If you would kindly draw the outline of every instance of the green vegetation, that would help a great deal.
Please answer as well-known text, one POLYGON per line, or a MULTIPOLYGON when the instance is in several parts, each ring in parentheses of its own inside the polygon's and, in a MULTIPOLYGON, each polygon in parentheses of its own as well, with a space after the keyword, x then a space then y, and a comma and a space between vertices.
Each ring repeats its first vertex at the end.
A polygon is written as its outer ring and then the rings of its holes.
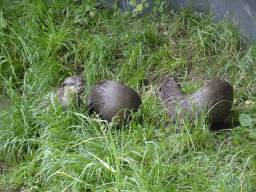
POLYGON ((198 13, 190 7, 179 10, 166 10, 165 14, 138 16, 134 17, 133 13, 123 12, 114 6, 110 9, 101 8, 93 1, 45 1, 31 0, 11 3, 7 1, 0 1, 0 94, 2 99, 8 98, 11 104, 9 108, 0 110, 0 191, 11 191, 17 189, 25 191, 242 191, 251 192, 256 191, 256 123, 255 119, 256 107, 256 67, 255 63, 256 49, 255 45, 242 46, 241 41, 245 38, 237 33, 232 20, 214 23, 212 14, 198 13), (209 79, 220 78, 228 80, 234 86, 234 103, 229 119, 232 129, 212 132, 202 118, 193 126, 188 124, 184 126, 180 134, 176 134, 176 125, 165 126, 168 117, 159 99, 155 95, 155 91, 164 79, 169 77, 177 78, 183 90, 187 93, 192 93, 204 84, 209 79), (85 101, 92 87, 97 82, 104 79, 114 80, 132 87, 141 95, 143 104, 128 125, 117 131, 111 123, 107 125, 96 116, 89 116, 84 107, 72 106, 66 110, 55 104, 42 110, 37 107, 45 94, 53 87, 59 86, 66 77, 79 74, 86 80, 87 88, 83 96, 85 101))

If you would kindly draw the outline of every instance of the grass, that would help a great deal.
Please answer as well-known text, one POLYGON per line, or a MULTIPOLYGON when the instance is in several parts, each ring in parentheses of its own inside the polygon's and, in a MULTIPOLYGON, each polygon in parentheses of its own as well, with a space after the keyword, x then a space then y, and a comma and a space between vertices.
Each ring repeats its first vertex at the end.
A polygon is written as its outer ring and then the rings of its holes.
POLYGON ((234 26, 236 23, 232 20, 213 23, 213 13, 205 14, 199 13, 189 7, 174 11, 169 9, 163 14, 140 17, 127 12, 124 13, 114 6, 110 9, 102 9, 93 1, 54 1, 50 2, 29 0, 22 2, 0 1, 0 98, 8 98, 11 106, 0 111, 0 159, 1 163, 0 190, 10 191, 17 189, 25 191, 250 191, 256 191, 256 150, 255 109, 256 92, 255 63, 256 47, 251 44, 243 47, 240 42, 245 38, 238 34, 234 26), (103 79, 118 81, 134 88, 142 98, 143 104, 128 125, 117 132, 111 123, 107 125, 96 116, 90 116, 83 107, 72 106, 65 111, 57 104, 41 110, 37 108, 42 97, 53 87, 60 85, 65 78, 73 75, 80 75, 86 80, 87 88, 83 96, 85 101, 93 85, 103 79), (194 126, 186 124, 180 134, 176 134, 176 125, 165 126, 168 116, 155 93, 164 79, 171 77, 177 78, 184 92, 190 95, 210 79, 219 78, 228 80, 234 86, 234 104, 229 118, 231 125, 230 129, 212 132, 202 118, 194 126), (240 121, 241 126, 234 122, 240 121))

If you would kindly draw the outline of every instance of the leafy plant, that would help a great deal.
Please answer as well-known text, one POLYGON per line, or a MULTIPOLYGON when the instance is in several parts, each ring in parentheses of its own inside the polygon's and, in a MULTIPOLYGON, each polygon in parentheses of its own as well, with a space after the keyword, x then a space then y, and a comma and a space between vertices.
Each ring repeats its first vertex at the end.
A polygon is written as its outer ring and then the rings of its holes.
MULTIPOLYGON (((145 0, 141 0, 141 2, 137 2, 137 0, 131 0, 130 2, 129 0, 129 5, 133 6, 134 7, 133 12, 133 16, 137 15, 137 14, 142 12, 146 7, 147 9, 150 5, 150 3, 145 0)), ((164 6, 166 3, 166 1, 165 0, 161 1, 160 0, 156 0, 155 2, 154 0, 154 5, 152 5, 151 9, 155 15, 158 11, 163 14, 164 6)))
POLYGON ((249 138, 254 139, 256 140, 256 114, 252 114, 248 115, 249 114, 242 113, 241 115, 240 113, 239 119, 238 119, 242 127, 244 127, 248 128, 249 133, 248 136, 249 138))
POLYGON ((252 122, 256 121, 256 119, 252 119, 251 116, 243 113, 239 116, 239 121, 242 126, 249 127, 253 125, 254 123, 252 122))

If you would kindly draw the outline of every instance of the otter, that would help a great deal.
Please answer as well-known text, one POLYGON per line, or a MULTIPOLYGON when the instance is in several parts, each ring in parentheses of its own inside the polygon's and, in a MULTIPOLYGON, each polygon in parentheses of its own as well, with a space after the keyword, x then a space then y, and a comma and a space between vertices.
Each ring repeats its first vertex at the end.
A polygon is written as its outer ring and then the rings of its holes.
POLYGON ((207 117, 207 121, 212 124, 223 120, 228 116, 233 104, 233 88, 231 84, 224 80, 216 79, 211 81, 206 84, 200 89, 193 93, 187 96, 181 89, 179 84, 173 79, 166 79, 162 84, 159 90, 160 99, 166 109, 167 114, 172 118, 172 122, 176 122, 178 120, 179 126, 181 121, 177 118, 193 120, 201 116, 203 109, 207 117))
POLYGON ((120 83, 108 80, 104 80, 95 84, 87 101, 86 104, 87 109, 89 109, 89 114, 95 113, 100 115, 103 120, 107 120, 109 122, 118 122, 116 128, 120 128, 121 124, 126 125, 131 119, 130 115, 131 111, 136 112, 142 103, 141 99, 137 92, 128 86, 120 83))
MULTIPOLYGON (((55 100, 59 102, 64 109, 68 109, 67 108, 70 103, 71 102, 75 100, 79 104, 82 102, 80 96, 85 90, 86 86, 84 81, 82 77, 80 76, 73 76, 65 79, 61 85, 51 90, 46 96, 46 98, 53 97, 54 97, 55 100)), ((39 107, 45 107, 51 104, 48 102, 44 102, 40 104, 39 107)))

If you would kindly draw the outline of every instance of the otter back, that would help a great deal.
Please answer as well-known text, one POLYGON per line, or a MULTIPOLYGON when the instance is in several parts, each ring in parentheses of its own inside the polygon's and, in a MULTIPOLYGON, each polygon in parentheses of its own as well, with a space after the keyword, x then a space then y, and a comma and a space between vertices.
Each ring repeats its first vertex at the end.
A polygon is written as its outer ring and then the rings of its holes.
POLYGON ((130 120, 128 117, 132 109, 135 113, 139 107, 142 103, 141 99, 135 90, 123 84, 112 81, 107 80, 103 80, 95 84, 88 99, 86 103, 87 107, 90 113, 95 112, 96 114, 100 114, 101 118, 111 123, 113 117, 118 116, 120 126, 122 123, 126 124, 130 120))

